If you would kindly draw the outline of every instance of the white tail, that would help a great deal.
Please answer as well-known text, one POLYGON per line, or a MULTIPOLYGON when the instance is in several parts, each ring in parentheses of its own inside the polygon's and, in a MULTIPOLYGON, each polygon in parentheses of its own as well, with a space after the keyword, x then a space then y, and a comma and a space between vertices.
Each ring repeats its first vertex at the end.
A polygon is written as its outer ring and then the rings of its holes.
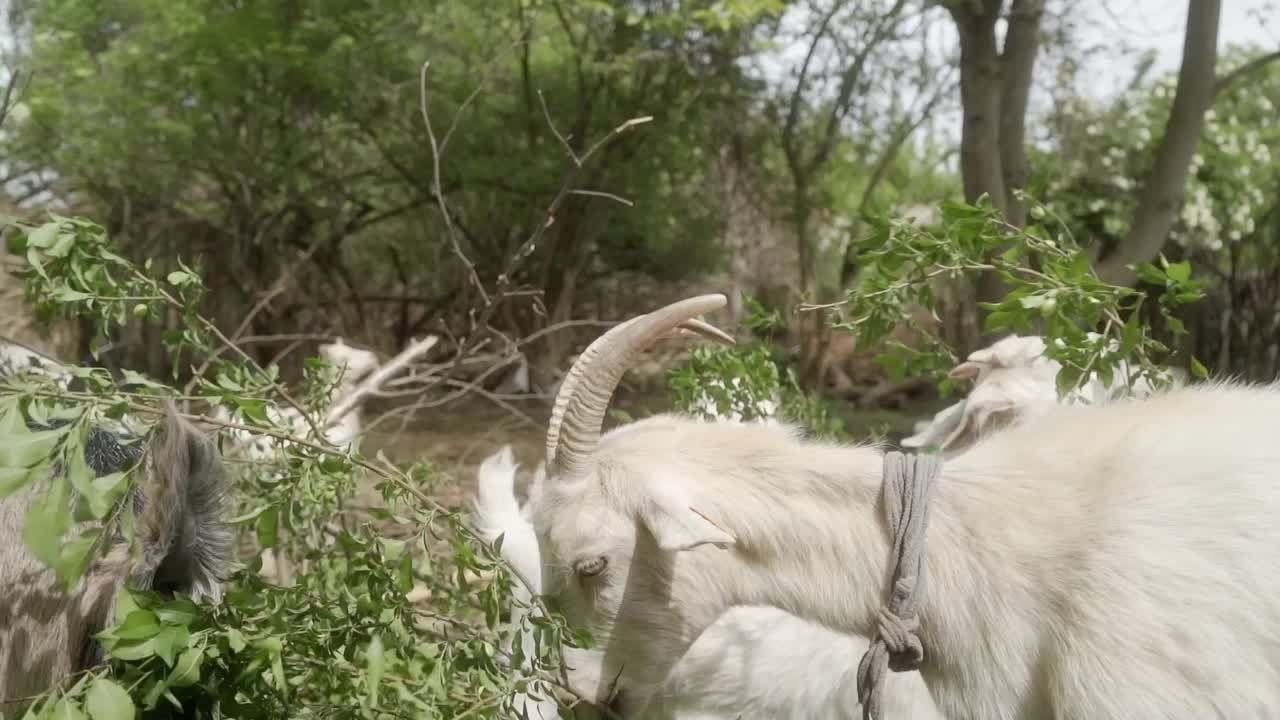
MULTIPOLYGON (((533 527, 523 514, 514 493, 514 481, 517 468, 510 445, 506 445, 483 461, 478 470, 478 485, 472 523, 478 535, 488 543, 504 535, 501 554, 517 576, 512 589, 514 600, 511 620, 512 626, 519 626, 528 614, 533 595, 541 593, 541 563, 536 534, 533 527)), ((543 700, 535 700, 522 693, 513 697, 513 709, 519 712, 522 707, 530 720, 551 720, 560 717, 557 703, 551 699, 550 689, 540 682, 530 682, 530 688, 543 700)), ((521 645, 527 655, 534 650, 534 637, 530 628, 521 632, 521 645)), ((523 661, 523 670, 532 669, 527 656, 523 661)), ((535 477, 535 484, 542 478, 535 477)), ((509 644, 504 650, 511 651, 509 644)))

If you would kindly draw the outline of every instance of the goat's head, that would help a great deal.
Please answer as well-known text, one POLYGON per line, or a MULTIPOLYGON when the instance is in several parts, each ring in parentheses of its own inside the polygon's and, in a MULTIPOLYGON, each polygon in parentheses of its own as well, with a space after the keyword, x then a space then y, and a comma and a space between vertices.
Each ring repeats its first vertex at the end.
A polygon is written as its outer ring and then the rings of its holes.
POLYGON ((14 700, 39 693, 68 675, 98 663, 103 654, 93 636, 104 629, 112 615, 116 594, 126 582, 134 587, 170 595, 181 593, 197 599, 218 599, 232 552, 230 533, 222 522, 225 485, 223 466, 214 446, 196 429, 178 416, 170 406, 154 431, 146 452, 111 432, 92 430, 84 453, 87 464, 99 476, 130 469, 142 458, 142 474, 130 504, 142 552, 133 558, 121 537, 112 538, 72 592, 66 594, 51 572, 30 554, 23 542, 26 509, 36 495, 22 492, 0 501, 0 582, 7 588, 0 596, 0 700, 14 700))
POLYGON ((342 337, 338 337, 333 343, 322 344, 319 348, 319 356, 340 370, 343 382, 354 383, 361 381, 376 370, 381 365, 377 355, 370 351, 347 345, 342 337))
POLYGON ((953 379, 972 380, 980 384, 989 372, 998 369, 1007 369, 1019 367, 1032 368, 1041 371, 1056 373, 1057 367, 1044 357, 1045 343, 1041 337, 1010 335, 985 348, 973 352, 962 362, 950 371, 949 376, 953 379))
MULTIPOLYGON (((618 325, 597 339, 582 353, 561 384, 549 424, 546 445, 546 479, 539 491, 531 492, 532 518, 538 531, 543 567, 543 589, 558 599, 565 617, 574 625, 589 627, 599 641, 610 639, 620 606, 635 593, 661 593, 662 574, 671 567, 674 552, 707 545, 732 546, 736 537, 698 510, 690 495, 689 473, 705 472, 698 459, 675 457, 670 444, 698 443, 698 431, 717 427, 739 434, 779 432, 766 426, 712 423, 662 414, 601 434, 608 403, 621 378, 638 354, 658 339, 674 334, 701 336, 730 346, 732 337, 694 317, 726 305, 724 295, 708 295, 685 300, 618 325)), ((641 622, 661 625, 667 621, 650 613, 641 622)), ((705 453, 716 452, 712 440, 705 453)))
POLYGON ((1036 414, 1057 402, 1055 377, 1058 366, 1042 356, 1043 342, 1027 342, 1041 339, 1012 336, 974 354, 951 371, 952 378, 976 377, 976 385, 966 398, 938 412, 928 424, 913 435, 903 439, 902 446, 909 448, 935 447, 943 456, 953 456, 968 450, 985 436, 1011 424, 1021 418, 1036 414))

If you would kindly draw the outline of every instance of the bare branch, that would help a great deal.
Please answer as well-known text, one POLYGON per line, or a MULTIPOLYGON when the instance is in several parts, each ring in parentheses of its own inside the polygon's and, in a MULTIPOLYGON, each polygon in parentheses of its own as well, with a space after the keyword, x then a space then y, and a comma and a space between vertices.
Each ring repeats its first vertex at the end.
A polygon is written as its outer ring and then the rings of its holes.
POLYGON ((1215 98, 1227 91, 1235 84, 1251 74, 1280 59, 1280 51, 1275 51, 1253 59, 1219 78, 1215 83, 1212 91, 1215 98))
POLYGON ((471 283, 485 303, 489 303, 489 297, 471 260, 462 249, 442 190, 441 167, 441 151, 433 131, 428 107, 427 74, 430 64, 429 60, 422 65, 420 73, 420 110, 428 137, 432 156, 432 192, 435 196, 442 214, 447 236, 454 253, 466 269, 471 283))
POLYGON ((379 388, 390 378, 400 372, 417 358, 423 355, 439 342, 439 337, 432 335, 411 345, 381 367, 334 404, 326 414, 324 422, 326 426, 331 426, 339 421, 356 407, 370 392, 379 388))
POLYGON ((578 190, 571 190, 570 194, 605 198, 624 205, 628 207, 635 207, 633 202, 615 194, 606 192, 577 189, 578 190))
POLYGON ((567 137, 560 133, 556 127, 549 110, 542 91, 538 89, 537 94, 545 120, 549 128, 576 166, 581 166, 581 161, 572 148, 567 137))

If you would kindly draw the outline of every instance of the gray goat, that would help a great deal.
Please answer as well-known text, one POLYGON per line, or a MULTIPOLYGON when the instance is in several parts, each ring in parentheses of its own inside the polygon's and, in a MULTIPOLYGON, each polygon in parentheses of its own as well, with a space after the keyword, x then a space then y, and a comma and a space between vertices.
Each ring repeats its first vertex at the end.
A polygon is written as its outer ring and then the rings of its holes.
POLYGON ((0 718, 20 716, 30 698, 103 661, 103 651, 93 636, 106 627, 113 615, 116 594, 124 584, 170 596, 180 592, 196 599, 218 600, 231 558, 231 534, 222 521, 226 486, 223 464, 214 445, 196 428, 180 417, 171 405, 167 405, 145 452, 138 441, 99 429, 91 430, 85 450, 85 460, 98 477, 128 469, 145 456, 141 477, 129 502, 142 548, 141 557, 132 557, 122 537, 116 536, 93 562, 71 594, 65 593, 52 573, 29 553, 22 537, 26 511, 42 487, 0 499, 0 718))

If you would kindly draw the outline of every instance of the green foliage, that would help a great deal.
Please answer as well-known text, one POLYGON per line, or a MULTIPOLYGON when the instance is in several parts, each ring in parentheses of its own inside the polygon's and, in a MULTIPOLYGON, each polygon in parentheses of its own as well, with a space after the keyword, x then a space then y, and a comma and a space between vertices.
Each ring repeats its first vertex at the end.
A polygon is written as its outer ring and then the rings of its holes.
MULTIPOLYGON (((427 463, 403 467, 302 437, 270 407, 288 397, 278 383, 276 368, 263 369, 228 348, 217 328, 199 313, 200 276, 187 266, 159 281, 115 253, 102 228, 87 221, 56 218, 43 226, 9 225, 10 241, 34 259, 24 278, 32 299, 60 313, 88 317, 105 324, 138 321, 117 309, 138 303, 183 317, 184 327, 164 340, 169 351, 209 359, 186 401, 222 404, 236 419, 192 418, 270 435, 282 441, 278 457, 261 466, 235 467, 241 542, 276 548, 303 568, 289 587, 275 587, 259 577, 257 559, 239 567, 217 605, 126 590, 117 599, 115 622, 99 636, 110 662, 78 677, 68 689, 50 691, 28 709, 27 718, 238 717, 495 717, 512 694, 527 687, 529 674, 510 669, 529 656, 537 674, 555 684, 561 643, 581 646, 589 638, 569 631, 555 612, 523 621, 536 632, 534 647, 523 647, 509 618, 511 574, 494 547, 474 538, 457 511, 440 506, 425 493, 437 475, 427 463), (387 501, 371 512, 374 522, 348 528, 333 516, 363 478, 387 501)), ((25 374, 0 379, 0 482, 5 495, 35 487, 42 490, 26 519, 24 539, 30 549, 69 589, 109 541, 135 542, 126 496, 138 481, 136 469, 96 479, 83 460, 88 429, 123 427, 145 436, 140 420, 156 416, 155 395, 175 396, 172 390, 133 372, 122 385, 102 370, 74 369, 86 389, 73 392, 54 387, 52 378, 25 374), (50 430, 29 429, 28 420, 46 428, 54 420, 65 422, 50 430)), ((308 368, 303 396, 313 408, 328 403, 334 369, 319 361, 308 368)))
MULTIPOLYGON (((1046 355, 1064 366, 1058 376, 1059 393, 1065 395, 1095 375, 1108 385, 1122 362, 1129 361, 1154 384, 1168 382, 1158 363, 1170 349, 1149 334, 1139 312, 1145 296, 1132 289, 1103 283, 1092 274, 1088 256, 1043 205, 1032 204, 1032 222, 1023 231, 1006 225, 985 200, 977 206, 954 202, 943 203, 943 221, 937 226, 929 227, 873 214, 865 219, 875 229, 859 247, 864 269, 857 286, 849 292, 845 308, 847 316, 855 319, 840 326, 857 333, 860 344, 874 347, 902 322, 916 329, 926 340, 923 347, 909 348, 898 344, 881 358, 893 378, 943 373, 957 361, 954 355, 930 329, 919 325, 910 310, 915 306, 931 307, 934 303, 932 280, 939 278, 955 279, 981 271, 995 272, 1011 290, 999 303, 988 303, 987 331, 1041 332, 1047 344, 1046 355)), ((1138 272, 1162 289, 1158 308, 1174 334, 1185 331, 1171 314, 1174 309, 1201 296, 1199 284, 1191 278, 1187 263, 1142 264, 1138 272)))
MULTIPOLYGON (((465 302, 468 276, 451 244, 456 241, 487 282, 498 275, 515 239, 528 237, 547 221, 545 209, 564 179, 564 167, 602 135, 632 117, 654 115, 653 125, 602 153, 555 214, 555 241, 537 245, 519 282, 601 263, 605 269, 679 280, 721 261, 715 240, 725 220, 720 206, 707 202, 709 151, 750 98, 752 88, 736 61, 749 50, 748 29, 782 8, 777 0, 659 2, 509 3, 295 3, 276 0, 240 5, 193 0, 126 0, 105 5, 94 0, 44 0, 24 6, 31 33, 17 62, 35 71, 23 99, 30 116, 12 122, 3 145, 7 158, 56 173, 85 213, 107 219, 122 256, 201 258, 219 304, 210 310, 219 326, 232 327, 244 317, 246 297, 272 286, 299 256, 322 271, 296 272, 288 292, 325 300, 389 289, 465 302), (459 237, 446 228, 433 187, 440 186, 459 237), (430 116, 434 138, 427 137, 423 114, 430 116), (419 70, 430 61, 423 85, 419 70)), ((265 327, 277 312, 275 303, 254 320, 265 327)), ((578 289, 600 275, 578 274, 578 289)))
MULTIPOLYGON (((839 438, 844 436, 844 422, 832 413, 821 399, 807 394, 801 389, 793 371, 781 372, 766 343, 754 342, 733 348, 696 347, 686 365, 673 372, 668 381, 669 394, 676 410, 707 419, 725 418, 745 422, 780 419, 806 427, 818 437, 839 438)), ((754 315, 754 325, 768 321, 768 316, 754 315)))

